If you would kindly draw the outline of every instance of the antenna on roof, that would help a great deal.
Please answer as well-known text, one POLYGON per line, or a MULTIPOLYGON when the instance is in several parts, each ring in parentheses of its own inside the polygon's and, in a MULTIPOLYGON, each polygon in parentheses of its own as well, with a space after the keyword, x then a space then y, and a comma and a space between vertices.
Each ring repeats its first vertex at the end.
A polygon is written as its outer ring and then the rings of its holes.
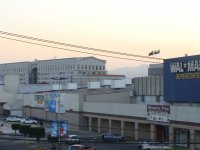
POLYGON ((53 59, 56 59, 55 52, 55 50, 53 50, 53 59))

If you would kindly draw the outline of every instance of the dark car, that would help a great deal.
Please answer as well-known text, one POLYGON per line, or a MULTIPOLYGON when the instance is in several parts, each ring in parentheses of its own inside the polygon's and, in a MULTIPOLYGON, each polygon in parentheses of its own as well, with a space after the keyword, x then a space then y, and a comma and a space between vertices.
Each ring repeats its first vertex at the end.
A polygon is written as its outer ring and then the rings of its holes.
POLYGON ((111 133, 105 133, 101 135, 101 136, 102 141, 114 141, 118 142, 121 141, 125 141, 125 137, 111 133))

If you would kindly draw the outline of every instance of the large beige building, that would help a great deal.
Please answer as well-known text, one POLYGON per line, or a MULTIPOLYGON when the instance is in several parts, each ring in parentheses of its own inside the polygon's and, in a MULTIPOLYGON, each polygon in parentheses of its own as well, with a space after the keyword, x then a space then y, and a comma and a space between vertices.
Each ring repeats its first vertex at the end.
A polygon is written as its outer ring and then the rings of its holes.
MULTIPOLYGON (((25 117, 35 117, 47 121, 67 120, 69 125, 69 130, 85 130, 99 133, 106 132, 111 132, 131 138, 133 140, 138 140, 142 138, 149 139, 153 141, 159 141, 170 142, 170 144, 182 146, 190 148, 191 150, 200 149, 200 116, 199 118, 200 111, 199 103, 195 102, 191 103, 174 101, 175 102, 168 102, 164 100, 164 82, 162 72, 161 75, 156 76, 151 74, 150 76, 137 78, 134 79, 133 84, 126 84, 125 81, 121 82, 120 86, 103 86, 93 89, 87 88, 89 87, 70 90, 68 89, 50 89, 45 91, 43 90, 35 92, 19 93, 16 96, 16 101, 22 102, 22 106, 21 115, 25 117), (49 93, 60 93, 60 99, 62 102, 62 113, 59 115, 58 113, 50 111, 48 107, 49 93), (123 82, 125 86, 121 86, 123 82)), ((11 113, 17 113, 17 109, 13 109, 11 113)), ((152 68, 156 68, 155 64, 152 68)), ((114 84, 118 82, 111 82, 114 84)), ((39 86, 45 86, 44 84, 39 86)))
POLYGON ((181 146, 190 147, 190 149, 200 149, 198 142, 200 139, 200 116, 199 118, 200 111, 198 104, 176 103, 171 104, 163 100, 163 76, 152 76, 148 77, 134 78, 134 87, 129 85, 124 88, 119 88, 103 87, 99 89, 93 90, 85 88, 86 89, 79 89, 71 91, 67 90, 63 90, 61 96, 65 103, 65 111, 58 118, 58 114, 48 111, 45 106, 45 99, 47 96, 48 92, 37 93, 33 94, 24 94, 24 98, 23 115, 27 116, 36 117, 48 121, 61 119, 62 120, 67 120, 69 124, 69 130, 85 130, 99 133, 106 132, 111 132, 131 138, 133 140, 144 139, 149 139, 153 141, 162 141, 181 146), (38 95, 43 96, 42 101, 38 101, 38 95), (187 115, 184 113, 187 112, 187 115))
POLYGON ((45 60, 37 60, 30 62, 20 62, 12 63, 0 64, 0 74, 3 75, 19 75, 20 80, 20 84, 38 84, 43 83, 54 84, 58 84, 58 82, 62 84, 71 83, 76 83, 80 86, 85 86, 86 83, 90 81, 97 81, 101 79, 111 78, 115 79, 124 78, 124 76, 103 76, 107 74, 106 67, 106 61, 104 60, 98 59, 94 57, 78 57, 76 58, 55 59, 45 60), (58 78, 60 77, 67 77, 67 79, 62 81, 57 81, 51 79, 53 78, 58 78))

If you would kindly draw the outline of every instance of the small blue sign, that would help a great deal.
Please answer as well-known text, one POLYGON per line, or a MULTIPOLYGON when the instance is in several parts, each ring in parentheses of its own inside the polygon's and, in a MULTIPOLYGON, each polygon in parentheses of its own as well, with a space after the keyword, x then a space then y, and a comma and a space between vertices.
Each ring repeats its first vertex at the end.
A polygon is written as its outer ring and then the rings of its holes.
POLYGON ((57 100, 59 96, 59 93, 49 93, 49 94, 48 98, 49 96, 48 104, 48 111, 51 112, 56 112, 56 108, 57 100))
POLYGON ((61 123, 60 127, 61 125, 60 130, 61 136, 65 136, 68 132, 68 125, 67 121, 61 121, 61 123))
POLYGON ((52 121, 51 124, 51 137, 58 137, 58 125, 56 121, 52 121))

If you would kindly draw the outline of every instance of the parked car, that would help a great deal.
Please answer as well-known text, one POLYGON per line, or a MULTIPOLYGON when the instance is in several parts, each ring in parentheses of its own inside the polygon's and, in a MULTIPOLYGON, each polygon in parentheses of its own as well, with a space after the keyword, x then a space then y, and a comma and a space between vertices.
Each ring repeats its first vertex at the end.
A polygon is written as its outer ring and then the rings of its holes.
POLYGON ((67 148, 67 150, 96 150, 96 147, 84 146, 85 145, 76 144, 74 145, 72 145, 67 148))
POLYGON ((1 127, 5 124, 4 123, 3 121, 0 121, 0 125, 1 127))
POLYGON ((143 144, 147 144, 151 142, 150 141, 149 139, 140 139, 137 144, 138 149, 141 149, 143 145, 143 144))
POLYGON ((80 140, 78 136, 76 135, 68 135, 65 139, 67 144, 71 144, 69 145, 74 144, 79 144, 80 142, 80 140))
POLYGON ((101 135, 102 142, 103 141, 114 141, 118 142, 121 141, 125 141, 125 137, 113 134, 114 133, 105 133, 101 135))
POLYGON ((172 150, 172 147, 171 146, 160 143, 144 143, 141 148, 143 150, 172 150))
POLYGON ((6 121, 11 122, 20 122, 22 118, 14 116, 8 116, 10 117, 6 118, 6 121))
POLYGON ((39 122, 37 120, 27 119, 23 119, 22 118, 21 123, 28 124, 37 124, 39 122))

